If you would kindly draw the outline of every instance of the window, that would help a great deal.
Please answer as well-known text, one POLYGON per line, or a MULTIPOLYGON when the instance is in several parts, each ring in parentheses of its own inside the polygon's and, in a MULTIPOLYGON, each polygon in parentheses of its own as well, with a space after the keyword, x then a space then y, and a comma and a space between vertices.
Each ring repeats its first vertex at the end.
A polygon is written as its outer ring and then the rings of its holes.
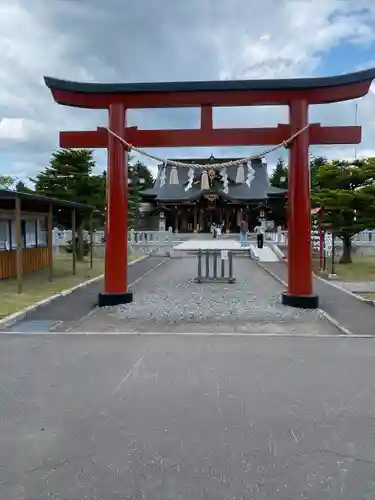
POLYGON ((10 243, 9 239, 10 239, 9 229, 9 225, 10 221, 8 220, 0 220, 0 251, 9 250, 10 248, 10 243))
POLYGON ((35 248, 37 245, 37 238, 36 227, 37 221, 38 220, 35 219, 31 220, 25 220, 24 227, 24 237, 25 247, 28 248, 35 248))
POLYGON ((15 220, 11 220, 10 223, 11 236, 10 240, 10 249, 15 250, 13 249, 17 249, 16 236, 16 225, 15 220))
POLYGON ((37 219, 37 246, 40 247, 46 247, 47 245, 47 221, 45 217, 37 219))
MULTIPOLYGON (((45 216, 40 218, 28 219, 21 219, 21 243, 23 248, 47 247, 47 224, 45 216)), ((0 251, 5 250, 17 250, 16 237, 16 225, 15 220, 0 220, 0 251)))

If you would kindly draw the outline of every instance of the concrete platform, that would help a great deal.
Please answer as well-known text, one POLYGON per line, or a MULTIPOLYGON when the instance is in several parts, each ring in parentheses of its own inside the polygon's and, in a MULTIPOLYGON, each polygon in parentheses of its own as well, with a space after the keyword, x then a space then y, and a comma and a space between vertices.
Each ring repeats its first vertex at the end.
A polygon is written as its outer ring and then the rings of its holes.
POLYGON ((262 249, 258 249, 256 245, 253 241, 248 241, 246 246, 241 246, 238 239, 222 239, 222 237, 218 237, 217 239, 192 239, 174 246, 172 251, 176 254, 180 253, 185 255, 191 252, 195 252, 207 250, 230 251, 237 255, 243 254, 244 255, 267 262, 267 261, 274 262, 279 261, 278 257, 271 247, 265 243, 262 249))
POLYGON ((197 239, 192 239, 179 244, 172 248, 176 251, 185 251, 212 250, 235 251, 245 251, 249 252, 249 244, 245 247, 241 247, 240 242, 236 240, 232 239, 222 239, 221 240, 219 236, 217 239, 207 239, 203 240, 197 239))

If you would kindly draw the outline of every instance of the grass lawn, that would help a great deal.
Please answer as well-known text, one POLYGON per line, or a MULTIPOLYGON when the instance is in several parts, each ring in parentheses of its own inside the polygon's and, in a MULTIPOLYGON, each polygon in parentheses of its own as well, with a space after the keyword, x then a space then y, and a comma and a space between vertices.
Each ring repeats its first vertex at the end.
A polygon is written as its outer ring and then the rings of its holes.
POLYGON ((375 293, 370 293, 371 292, 367 293, 362 293, 360 294, 363 298, 373 300, 375 300, 375 293))
MULTIPOLYGON (((49 273, 48 269, 26 275, 23 278, 23 294, 17 294, 17 283, 15 278, 0 280, 0 319, 5 317, 50 296, 79 284, 104 273, 104 259, 96 258, 93 262, 93 267, 91 270, 88 261, 82 262, 77 262, 76 271, 76 275, 72 275, 72 261, 71 257, 60 256, 54 258, 54 275, 52 283, 48 280, 49 273)), ((132 254, 128 260, 134 260, 140 256, 132 254)))
MULTIPOLYGON (((343 264, 335 263, 335 272, 339 278, 336 278, 345 281, 375 281, 375 256, 359 257, 352 256, 353 262, 350 264, 343 264)), ((314 270, 319 269, 319 259, 314 257, 313 262, 314 270)), ((331 260, 329 257, 327 260, 327 268, 331 273, 331 260)))

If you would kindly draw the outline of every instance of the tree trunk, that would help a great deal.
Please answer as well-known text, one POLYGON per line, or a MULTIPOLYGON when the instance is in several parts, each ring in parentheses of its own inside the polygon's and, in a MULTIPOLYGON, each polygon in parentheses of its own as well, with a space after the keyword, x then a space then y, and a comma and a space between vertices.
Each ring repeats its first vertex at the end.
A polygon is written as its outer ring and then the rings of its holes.
POLYGON ((342 237, 343 245, 343 252, 339 262, 342 264, 348 264, 352 262, 351 253, 351 244, 352 246, 351 236, 345 235, 342 237))

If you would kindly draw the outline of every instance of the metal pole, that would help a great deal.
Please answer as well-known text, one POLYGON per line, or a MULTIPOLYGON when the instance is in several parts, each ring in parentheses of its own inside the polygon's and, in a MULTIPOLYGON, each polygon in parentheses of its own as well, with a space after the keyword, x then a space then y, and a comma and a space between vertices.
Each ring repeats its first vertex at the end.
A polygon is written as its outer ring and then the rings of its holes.
POLYGON ((23 244, 22 240, 21 217, 21 201, 18 196, 15 200, 15 207, 16 215, 15 219, 16 237, 16 262, 17 284, 17 293, 21 294, 23 290, 23 244))
POLYGON ((72 272, 74 276, 76 273, 76 254, 77 250, 76 241, 76 210, 77 209, 73 208, 71 216, 72 218, 71 224, 72 228, 72 272))
POLYGON ((49 269, 49 281, 53 281, 53 226, 53 206, 50 202, 49 209, 47 220, 47 239, 48 249, 49 269))
MULTIPOLYGON (((355 105, 355 124, 357 127, 358 123, 358 110, 359 110, 358 106, 358 102, 356 102, 355 105)), ((355 145, 354 147, 354 160, 358 159, 357 158, 357 149, 355 145)))
POLYGON ((319 263, 321 271, 323 268, 323 248, 324 244, 323 239, 323 230, 322 226, 323 222, 322 210, 321 208, 319 215, 319 263))
POLYGON ((331 270, 331 274, 334 275, 335 275, 335 237, 334 230, 332 230, 332 253, 331 270))
POLYGON ((94 268, 93 267, 93 213, 91 210, 89 220, 89 227, 90 245, 90 269, 94 268))

